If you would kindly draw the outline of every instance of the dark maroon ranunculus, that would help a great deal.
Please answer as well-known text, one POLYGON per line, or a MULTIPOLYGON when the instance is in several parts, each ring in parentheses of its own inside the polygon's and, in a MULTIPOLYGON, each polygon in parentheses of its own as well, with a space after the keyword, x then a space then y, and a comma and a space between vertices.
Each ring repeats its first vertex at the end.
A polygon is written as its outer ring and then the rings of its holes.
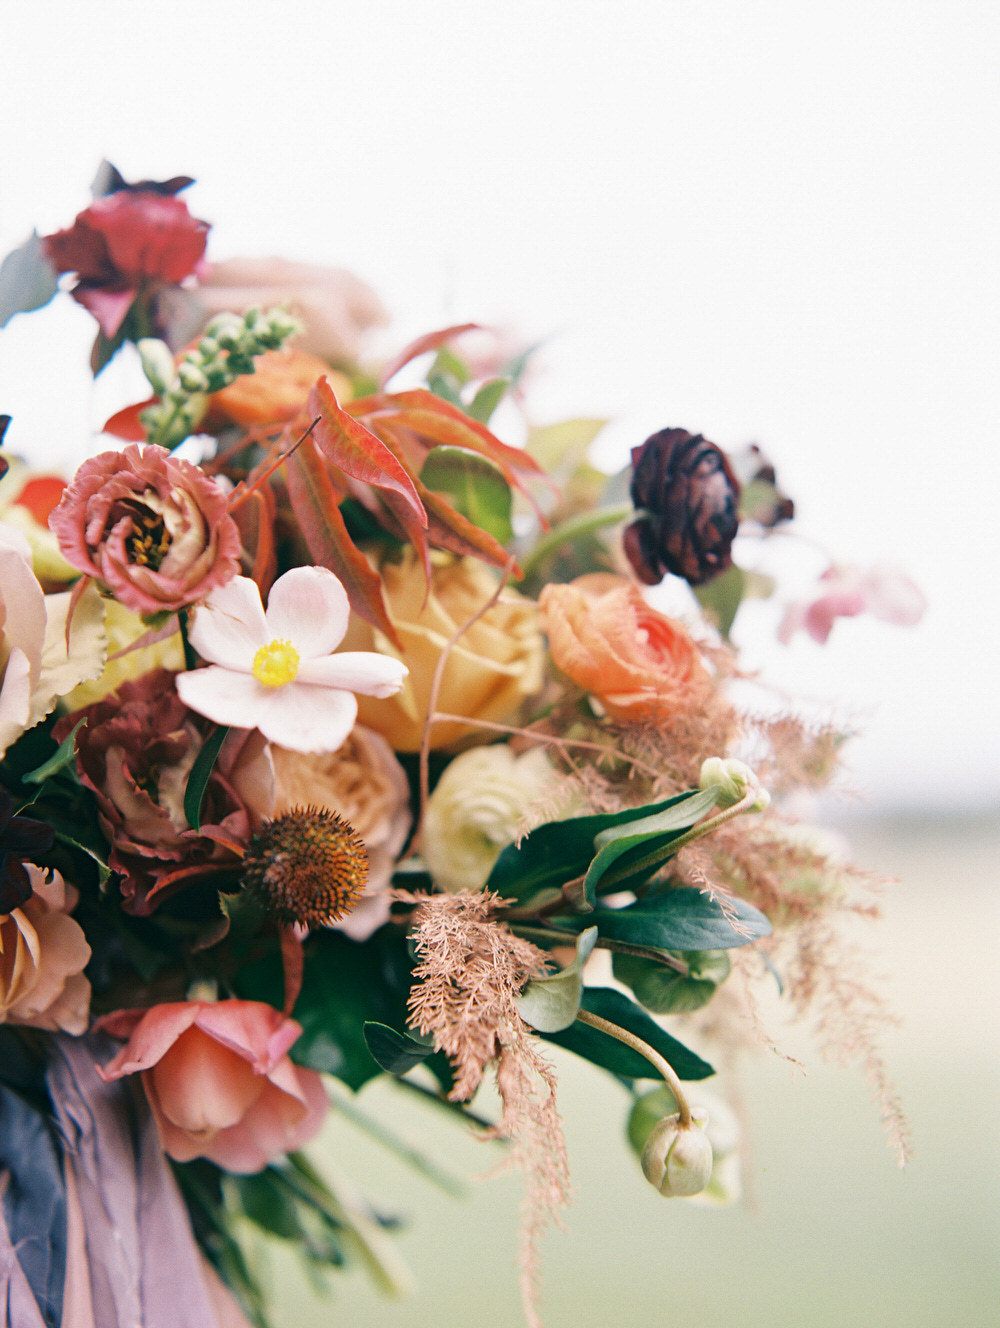
POLYGON ((71 295, 94 315, 106 337, 111 338, 118 332, 135 298, 146 288, 178 284, 192 273, 205 253, 209 224, 192 217, 185 202, 174 196, 151 191, 122 190, 98 198, 78 215, 71 227, 44 237, 45 254, 58 272, 74 272, 78 279, 71 295))
POLYGON ((625 531, 624 548, 633 570, 644 584, 657 585, 668 571, 695 585, 703 584, 731 564, 731 546, 739 524, 738 507, 740 486, 724 453, 716 444, 682 429, 663 429, 649 438, 640 446, 632 449, 631 497, 639 516, 625 531))
POLYGON ((27 901, 32 896, 32 884, 24 863, 51 849, 54 842, 54 831, 49 825, 33 818, 17 814, 14 810, 14 800, 6 788, 0 787, 0 915, 7 914, 27 901))
POLYGON ((122 685, 118 691, 60 721, 53 734, 60 741, 82 717, 88 719, 77 735, 77 769, 81 780, 95 795, 101 827, 110 842, 109 864, 122 875, 123 906, 133 914, 146 915, 188 882, 237 863, 239 854, 273 806, 273 773, 266 743, 257 731, 234 731, 227 737, 204 792, 199 832, 189 828, 183 806, 188 777, 206 736, 207 726, 181 703, 170 671, 157 670, 122 685))

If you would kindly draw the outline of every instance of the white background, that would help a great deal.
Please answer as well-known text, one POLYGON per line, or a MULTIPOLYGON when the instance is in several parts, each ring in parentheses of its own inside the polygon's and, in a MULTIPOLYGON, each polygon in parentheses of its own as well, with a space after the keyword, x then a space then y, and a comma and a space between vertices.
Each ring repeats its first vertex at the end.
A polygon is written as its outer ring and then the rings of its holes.
MULTIPOLYGON (((806 532, 848 560, 902 563, 922 584, 932 605, 921 628, 907 632, 859 620, 839 623, 825 650, 803 638, 787 650, 772 643, 773 612, 751 613, 745 629, 749 651, 781 686, 839 703, 869 731, 852 755, 855 779, 877 805, 962 808, 997 803, 996 587, 998 310, 996 75, 1000 9, 992 3, 721 2, 559 3, 107 3, 2 7, 0 244, 69 223, 103 155, 132 177, 192 173, 191 210, 213 222, 212 256, 277 253, 351 266, 376 284, 397 319, 386 346, 448 321, 498 321, 550 339, 532 407, 539 421, 576 413, 613 416, 603 456, 617 462, 653 428, 682 424, 728 446, 755 438, 777 460, 806 532)), ((93 324, 68 301, 0 333, 0 408, 16 416, 11 444, 62 465, 91 445, 86 431, 129 393, 113 369, 95 397, 83 368, 93 324)), ((806 581, 824 566, 821 556, 804 548, 791 557, 791 573, 806 581)))

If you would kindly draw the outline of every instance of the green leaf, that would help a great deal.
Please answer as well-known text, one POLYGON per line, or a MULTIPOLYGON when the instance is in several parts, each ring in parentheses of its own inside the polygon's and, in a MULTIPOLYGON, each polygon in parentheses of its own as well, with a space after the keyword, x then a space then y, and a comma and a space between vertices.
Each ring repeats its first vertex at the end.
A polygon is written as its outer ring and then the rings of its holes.
POLYGON ((366 1021, 363 1026, 363 1035, 369 1051, 381 1068, 394 1075, 403 1075, 433 1054, 433 1044, 416 1039, 387 1025, 373 1021, 366 1021))
POLYGON ((746 592, 746 573, 733 563, 729 568, 706 583, 695 588, 694 593, 702 608, 713 622, 722 636, 728 640, 736 616, 746 592))
POLYGON ((584 460, 591 445, 608 421, 603 418, 574 418, 548 425, 533 428, 529 431, 526 448, 541 464, 546 471, 551 473, 564 469, 572 470, 584 460))
POLYGON ((553 1033, 569 1027, 574 1021, 581 1004, 583 988, 582 970, 598 939, 598 931, 595 926, 581 932, 576 943, 577 953, 571 964, 560 971, 529 982, 517 1001, 517 1008, 522 1018, 539 1032, 553 1033))
POLYGON ((23 783, 39 785, 66 768, 74 764, 76 753, 76 736, 82 727, 86 726, 88 720, 84 717, 80 719, 50 758, 35 769, 21 776, 23 783))
POLYGON ((595 855, 595 840, 602 832, 617 826, 630 825, 676 806, 683 808, 691 798, 700 797, 700 791, 695 790, 682 793, 662 801, 616 812, 581 816, 545 823, 529 833, 518 844, 507 846, 500 855, 488 880, 488 888, 507 897, 525 900, 546 889, 556 889, 577 877, 585 875, 595 855))
POLYGON ((196 831, 201 829, 201 810, 206 789, 223 744, 230 730, 228 726, 219 725, 204 742, 191 768, 184 795, 183 806, 186 819, 190 827, 196 831))
POLYGON ((276 1168, 268 1168, 257 1174, 235 1176, 234 1181, 242 1210, 248 1218, 264 1231, 283 1239, 299 1241, 305 1237, 294 1193, 282 1181, 281 1174, 276 1168))
POLYGON ((506 544, 514 537, 511 522, 512 492, 499 469, 483 456, 458 447, 444 445, 431 449, 420 472, 420 479, 427 488, 447 495, 456 509, 475 525, 486 531, 501 543, 506 544))
POLYGON ((46 305, 58 291, 58 279, 55 270, 45 255, 41 237, 34 231, 23 244, 9 253, 0 265, 0 329, 4 328, 16 314, 33 311, 46 305))
POLYGON ((724 951, 700 951, 677 956, 687 960, 690 974, 685 975, 653 960, 617 952, 613 957, 613 971, 616 979, 631 989, 638 1000, 646 1009, 658 1014, 690 1012, 699 1009, 709 1001, 718 987, 729 976, 730 962, 724 951))
MULTIPOLYGON (((736 897, 727 897, 725 910, 718 900, 696 889, 672 887, 647 895, 622 909, 599 908, 587 916, 586 924, 597 926, 602 937, 669 951, 721 950, 740 947, 771 933, 771 925, 765 915, 747 902, 736 897)), ((552 919, 553 924, 577 927, 581 924, 578 917, 552 919)))
POLYGON ((505 396, 511 384, 509 379, 500 377, 487 381, 478 389, 470 404, 466 408, 467 415, 483 424, 489 424, 491 417, 505 396))
POLYGON ((717 804, 719 790, 715 787, 705 790, 693 791, 682 800, 657 813, 627 825, 610 827, 595 836, 596 855, 587 871, 584 888, 588 900, 592 903, 601 888, 629 888, 648 878, 673 854, 671 845, 717 804))
MULTIPOLYGON (((612 988, 594 987, 583 989, 582 1007, 637 1035, 665 1058, 682 1080, 701 1080, 715 1073, 712 1066, 661 1028, 642 1008, 623 994, 612 988)), ((570 1027, 558 1032, 541 1034, 545 1039, 575 1053, 618 1076, 630 1079, 654 1079, 663 1078, 646 1058, 611 1036, 575 1020, 570 1027)))

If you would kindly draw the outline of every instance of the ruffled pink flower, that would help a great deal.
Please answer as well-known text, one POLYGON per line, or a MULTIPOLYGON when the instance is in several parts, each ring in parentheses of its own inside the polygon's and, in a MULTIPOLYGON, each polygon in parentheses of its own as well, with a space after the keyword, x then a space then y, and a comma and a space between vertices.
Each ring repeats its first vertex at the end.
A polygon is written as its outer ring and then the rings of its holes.
POLYGON ((177 690, 187 707, 222 725, 258 729, 272 742, 299 752, 332 752, 339 748, 354 727, 358 709, 355 692, 384 699, 398 692, 408 671, 399 659, 369 651, 332 653, 348 631, 349 607, 347 595, 336 575, 321 567, 298 567, 282 575, 271 587, 266 614, 256 582, 241 575, 213 594, 196 612, 190 631, 190 642, 210 666, 178 675, 177 690))
POLYGON ((49 520, 65 558, 80 571, 101 581, 121 604, 143 614, 178 610, 201 599, 236 576, 241 536, 227 509, 227 498, 221 487, 191 463, 174 458, 162 447, 133 444, 120 451, 103 452, 82 464, 49 520))
POLYGON ((294 1065, 287 1053, 302 1031, 299 1024, 263 1002, 226 999, 218 1002, 182 1002, 116 1012, 99 1021, 97 1028, 128 1042, 100 1072, 107 1082, 139 1073, 165 1151, 178 1162, 204 1156, 229 1171, 240 1173, 258 1172, 274 1158, 304 1145, 321 1129, 328 1103, 319 1073, 294 1065))
POLYGON ((44 238, 46 255, 58 272, 74 272, 78 279, 71 295, 94 316, 106 337, 112 338, 118 333, 130 307, 144 286, 179 283, 193 272, 205 253, 209 224, 192 217, 183 199, 146 190, 127 190, 100 197, 78 215, 72 226, 44 238))
POLYGON ((834 565, 820 577, 819 593, 813 598, 792 603, 786 609, 777 632, 780 641, 786 645, 799 630, 805 630, 817 643, 826 644, 837 617, 853 617, 866 613, 882 621, 899 626, 914 626, 921 620, 926 607, 926 600, 920 588, 901 571, 883 566, 865 570, 855 567, 834 565))

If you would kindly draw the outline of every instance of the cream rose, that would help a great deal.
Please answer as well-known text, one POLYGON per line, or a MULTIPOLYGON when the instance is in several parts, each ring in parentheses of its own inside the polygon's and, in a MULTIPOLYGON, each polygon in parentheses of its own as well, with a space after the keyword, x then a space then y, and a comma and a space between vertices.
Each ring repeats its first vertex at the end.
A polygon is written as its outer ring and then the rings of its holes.
POLYGON ((68 915, 78 898, 75 888, 66 885, 58 871, 47 874, 33 864, 25 863, 33 888, 32 896, 21 906, 0 917, 0 1024, 7 1022, 78 1035, 86 1030, 92 988, 83 971, 92 953, 79 924, 68 915))
POLYGON ((297 807, 312 806, 333 810, 348 821, 364 841, 368 853, 369 875, 364 896, 355 909, 335 926, 355 939, 363 940, 387 919, 390 903, 385 891, 410 829, 409 787, 406 775, 385 739, 379 734, 357 725, 343 745, 333 753, 305 754, 272 745, 276 785, 275 816, 297 807))
MULTIPOLYGON (((418 555, 408 547, 399 562, 386 562, 380 569, 388 612, 403 646, 399 651, 381 633, 354 615, 342 648, 346 650, 374 650, 401 658, 410 672, 396 696, 375 702, 359 696, 359 721, 383 734, 395 751, 412 752, 420 749, 435 669, 442 652, 452 636, 480 610, 497 588, 497 574, 476 560, 442 553, 432 554, 432 581, 428 592, 418 555)), ((496 603, 466 631, 452 649, 443 674, 437 708, 442 712, 495 722, 511 721, 525 699, 539 691, 543 675, 543 646, 534 602, 507 588, 496 603)), ((431 732, 431 747, 443 748, 471 735, 483 737, 483 731, 462 723, 438 722, 431 732)))
POLYGON ((516 756, 507 745, 498 745, 461 752, 447 767, 429 800, 421 837, 422 854, 435 883, 452 892, 481 889, 503 848, 529 827, 529 816, 551 787, 555 771, 545 753, 538 747, 516 756))

